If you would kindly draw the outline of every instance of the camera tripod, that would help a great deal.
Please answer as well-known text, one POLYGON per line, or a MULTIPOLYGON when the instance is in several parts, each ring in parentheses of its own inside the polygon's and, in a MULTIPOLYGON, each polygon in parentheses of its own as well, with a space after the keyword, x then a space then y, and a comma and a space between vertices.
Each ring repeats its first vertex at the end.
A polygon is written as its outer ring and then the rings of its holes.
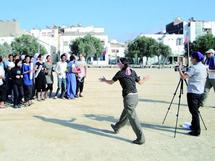
MULTIPOLYGON (((165 121, 169 112, 173 102, 178 90, 178 89, 180 85, 179 97, 178 106, 176 116, 176 121, 174 135, 174 139, 176 136, 176 134, 178 123, 179 114, 181 102, 181 97, 183 93, 183 89, 184 83, 185 82, 187 86, 187 81, 182 79, 180 79, 175 91, 173 95, 173 97, 167 110, 166 114, 162 123, 163 125, 165 121)), ((207 130, 207 128, 201 115, 199 111, 198 110, 200 118, 206 130, 207 130)))

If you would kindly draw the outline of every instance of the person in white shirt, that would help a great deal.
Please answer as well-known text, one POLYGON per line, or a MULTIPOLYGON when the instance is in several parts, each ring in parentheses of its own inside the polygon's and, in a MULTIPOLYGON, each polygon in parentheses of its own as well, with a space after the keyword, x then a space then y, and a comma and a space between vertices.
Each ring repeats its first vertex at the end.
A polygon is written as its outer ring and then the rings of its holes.
POLYGON ((67 67, 66 56, 67 55, 63 54, 61 56, 61 61, 58 62, 56 66, 55 71, 57 73, 58 81, 58 87, 54 98, 57 98, 58 96, 59 91, 61 90, 61 93, 60 98, 64 98, 66 89, 66 77, 67 67))

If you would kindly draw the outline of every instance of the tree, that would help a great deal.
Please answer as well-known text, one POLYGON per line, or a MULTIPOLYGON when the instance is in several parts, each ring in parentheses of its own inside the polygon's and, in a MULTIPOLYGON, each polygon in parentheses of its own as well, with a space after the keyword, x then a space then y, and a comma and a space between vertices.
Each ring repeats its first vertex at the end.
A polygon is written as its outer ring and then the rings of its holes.
POLYGON ((45 48, 40 44, 37 41, 35 37, 28 35, 23 35, 19 37, 14 40, 11 44, 12 49, 13 53, 21 55, 22 54, 34 55, 35 53, 39 53, 43 54, 43 55, 47 53, 45 48))
POLYGON ((92 36, 88 34, 89 35, 87 35, 82 38, 77 38, 75 41, 71 42, 70 47, 71 52, 76 55, 79 55, 80 53, 84 53, 86 58, 88 58, 94 56, 97 58, 99 57, 104 50, 104 48, 100 40, 99 39, 92 36))
MULTIPOLYGON (((215 37, 211 34, 208 34, 201 36, 196 39, 197 40, 191 43, 189 41, 189 48, 191 50, 189 50, 191 54, 193 51, 199 51, 203 53, 205 53, 208 49, 213 48, 214 50, 215 46, 215 37)), ((185 49, 186 53, 185 54, 187 55, 188 48, 188 44, 185 44, 185 49)))
POLYGON ((0 43, 0 56, 4 57, 11 53, 12 51, 11 46, 7 43, 6 42, 1 45, 0 43))
POLYGON ((128 43, 128 49, 127 54, 126 56, 133 59, 133 58, 140 57, 146 57, 146 64, 148 64, 148 58, 155 56, 158 56, 159 58, 160 51, 159 53, 160 47, 158 43, 157 43, 155 39, 142 36, 140 37, 138 37, 132 41, 128 43))
POLYGON ((160 48, 159 46, 160 50, 160 54, 163 58, 163 66, 169 56, 171 55, 171 51, 170 47, 161 43, 160 44, 160 48))
POLYGON ((162 44, 160 44, 156 42, 157 43, 155 43, 149 47, 150 56, 151 55, 157 56, 159 65, 160 63, 160 55, 161 57, 160 46, 162 44))
POLYGON ((150 51, 151 55, 157 56, 158 60, 158 64, 160 65, 160 58, 162 55, 163 59, 163 64, 165 63, 166 59, 171 53, 171 48, 170 50, 169 46, 162 44, 164 43, 159 43, 158 42, 154 43, 154 44, 150 46, 150 51))

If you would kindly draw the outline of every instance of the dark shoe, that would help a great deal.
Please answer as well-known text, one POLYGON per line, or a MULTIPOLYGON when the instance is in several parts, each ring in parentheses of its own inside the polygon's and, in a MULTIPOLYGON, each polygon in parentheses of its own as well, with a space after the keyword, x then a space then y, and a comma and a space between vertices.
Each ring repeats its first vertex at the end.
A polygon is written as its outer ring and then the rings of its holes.
POLYGON ((111 124, 112 129, 113 129, 115 134, 117 134, 119 131, 114 124, 111 124))
POLYGON ((14 107, 15 109, 19 107, 17 105, 13 105, 13 109, 14 107))
POLYGON ((204 107, 204 103, 202 102, 200 102, 199 106, 202 107, 204 107))
POLYGON ((188 135, 195 136, 199 136, 200 134, 201 133, 191 131, 191 132, 188 133, 188 135))
POLYGON ((137 139, 132 142, 135 144, 141 145, 145 143, 145 139, 140 139, 142 140, 138 139, 137 139))

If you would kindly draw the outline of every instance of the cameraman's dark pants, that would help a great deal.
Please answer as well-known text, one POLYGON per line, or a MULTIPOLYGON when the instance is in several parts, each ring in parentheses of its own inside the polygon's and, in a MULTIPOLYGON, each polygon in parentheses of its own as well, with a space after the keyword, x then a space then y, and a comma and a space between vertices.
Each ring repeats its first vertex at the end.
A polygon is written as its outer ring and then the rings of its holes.
POLYGON ((191 124, 192 128, 191 127, 192 131, 193 132, 197 134, 200 134, 201 131, 200 126, 199 111, 200 104, 202 99, 202 94, 187 93, 187 99, 189 110, 192 116, 192 120, 191 124))
POLYGON ((140 123, 136 114, 136 113, 135 109, 138 103, 138 95, 136 94, 131 94, 133 95, 129 95, 125 96, 123 100, 124 104, 124 108, 119 120, 115 125, 116 128, 119 129, 122 127, 129 121, 131 126, 137 137, 137 139, 141 140, 145 138, 144 137, 140 123))

